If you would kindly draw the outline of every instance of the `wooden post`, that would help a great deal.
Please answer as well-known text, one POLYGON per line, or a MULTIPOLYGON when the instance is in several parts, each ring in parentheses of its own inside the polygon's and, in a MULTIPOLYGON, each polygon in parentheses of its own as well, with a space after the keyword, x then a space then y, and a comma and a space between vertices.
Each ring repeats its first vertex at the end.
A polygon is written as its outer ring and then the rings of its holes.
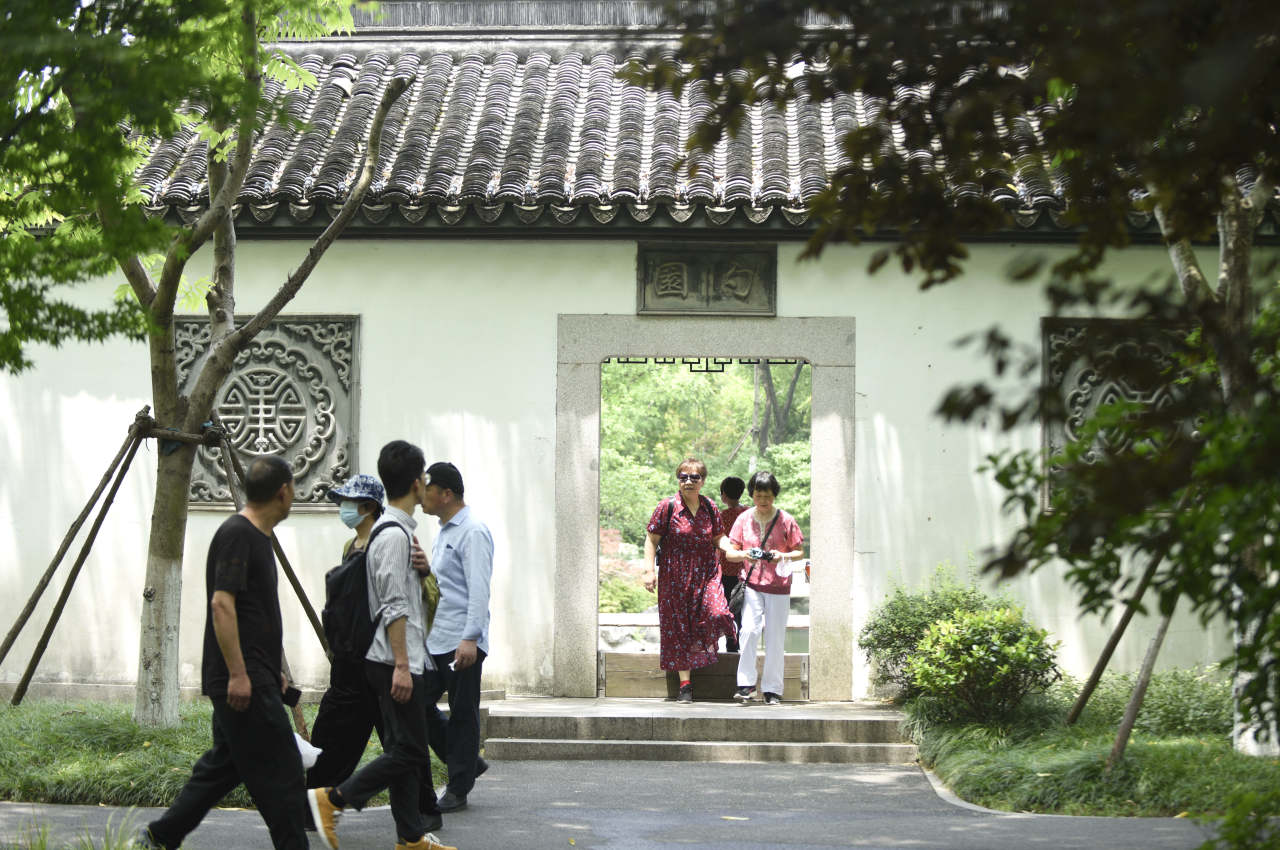
POLYGON ((1162 617, 1156 633, 1151 641, 1138 678, 1132 693, 1110 754, 1106 762, 1105 770, 1109 773, 1118 762, 1122 759, 1151 679, 1155 662, 1170 624, 1173 612, 1162 617))
POLYGON ((71 570, 26 670, 11 699, 11 704, 16 706, 21 703, 36 669, 45 651, 82 567, 91 549, 92 545, 137 450, 143 441, 144 428, 136 420, 130 431, 131 442, 126 456, 105 499, 71 570))
MULTIPOLYGON (((79 515, 72 524, 54 556, 13 626, 0 646, 0 663, 2 663, 29 619, 43 593, 47 587, 75 537, 91 512, 121 461, 137 437, 132 427, 123 444, 90 498, 79 515)), ((136 416, 144 419, 149 412, 149 406, 145 406, 136 416)))
POLYGON ((1103 649, 1089 677, 1072 707, 1065 721, 1066 725, 1073 725, 1078 719, 1088 702, 1108 664, 1120 640, 1132 619, 1142 598, 1166 552, 1164 548, 1153 554, 1149 564, 1133 594, 1126 604, 1125 610, 1103 649))

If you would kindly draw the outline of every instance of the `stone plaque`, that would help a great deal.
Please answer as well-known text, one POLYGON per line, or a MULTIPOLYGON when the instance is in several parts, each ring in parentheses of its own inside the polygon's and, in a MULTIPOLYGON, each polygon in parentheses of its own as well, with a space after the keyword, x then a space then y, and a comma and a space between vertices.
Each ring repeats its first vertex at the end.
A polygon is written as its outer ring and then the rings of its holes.
POLYGON ((689 315, 776 316, 776 246, 642 243, 638 247, 637 270, 637 313, 641 315, 689 315))
MULTIPOLYGON (((355 370, 359 320, 355 316, 278 317, 236 357, 235 368, 218 393, 215 408, 243 464, 259 455, 280 454, 293 466, 296 484, 295 507, 329 507, 325 492, 351 475, 350 459, 356 456, 355 370)), ((219 450, 200 447, 197 452, 189 498, 192 505, 224 508, 232 504, 219 450)), ((193 365, 207 350, 210 333, 207 318, 180 318, 174 323, 180 382, 185 384, 193 365)))
MULTIPOLYGON (((1161 407, 1175 400, 1176 384, 1168 380, 1152 380, 1155 371, 1162 373, 1176 365, 1173 355, 1177 341, 1184 330, 1118 319, 1081 319, 1047 318, 1042 321, 1043 343, 1043 378, 1046 388, 1055 389, 1063 401, 1065 416, 1061 422, 1049 422, 1044 425, 1043 442, 1046 461, 1082 438, 1080 431, 1102 405, 1116 400, 1161 407), (1155 369, 1142 371, 1122 368, 1117 365, 1137 360, 1148 361, 1155 369), (1093 332, 1095 340, 1086 339, 1093 332)), ((1107 453, 1129 449, 1127 435, 1117 432, 1102 432, 1084 457, 1091 464, 1107 453)))

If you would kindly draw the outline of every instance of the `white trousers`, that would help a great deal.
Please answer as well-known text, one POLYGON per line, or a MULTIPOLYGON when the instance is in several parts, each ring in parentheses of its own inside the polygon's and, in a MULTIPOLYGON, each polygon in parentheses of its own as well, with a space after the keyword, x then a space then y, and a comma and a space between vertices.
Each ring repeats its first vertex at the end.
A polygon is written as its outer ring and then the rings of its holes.
POLYGON ((765 648, 761 692, 782 694, 784 674, 784 645, 790 598, 789 594, 777 594, 761 593, 748 586, 745 590, 739 641, 740 655, 736 679, 738 686, 755 687, 757 677, 756 659, 758 639, 763 631, 765 648))

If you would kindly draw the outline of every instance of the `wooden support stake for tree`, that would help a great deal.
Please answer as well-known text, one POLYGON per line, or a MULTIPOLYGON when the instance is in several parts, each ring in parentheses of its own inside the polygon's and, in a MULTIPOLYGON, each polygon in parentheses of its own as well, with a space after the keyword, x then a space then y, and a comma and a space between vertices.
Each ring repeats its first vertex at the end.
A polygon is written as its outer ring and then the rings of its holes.
POLYGON ((1074 725, 1086 706, 1107 667, 1112 656, 1135 613, 1146 590, 1153 578, 1166 553, 1166 549, 1159 549, 1152 557, 1132 596, 1126 604, 1125 610, 1103 649, 1089 677, 1072 707, 1066 719, 1066 725, 1074 725))
MULTIPOLYGON (((331 652, 319 618, 281 546, 277 537, 272 534, 273 549, 308 618, 325 653, 328 657, 331 652)), ((238 457, 230 447, 230 443, 224 438, 222 446, 233 467, 236 477, 243 483, 246 478, 238 457)), ((216 426, 221 429, 221 424, 215 413, 213 420, 216 426)))
MULTIPOLYGON (((218 427, 222 435, 220 439, 221 457, 223 470, 228 482, 228 489, 237 512, 243 508, 243 501, 236 487, 237 476, 233 474, 233 452, 231 445, 219 423, 218 427)), ((310 736, 305 717, 300 704, 296 704, 290 707, 295 729, 304 740, 310 741, 310 736)), ((286 655, 282 648, 282 670, 287 681, 291 684, 295 681, 286 655)), ((240 486, 244 486, 243 478, 239 477, 240 486)))
POLYGON ((11 699, 11 704, 17 706, 22 702, 31 680, 47 647, 53 632, 62 614, 75 582, 96 538, 98 532, 138 449, 143 441, 144 427, 136 420, 130 431, 131 443, 109 491, 106 496, 77 558, 73 565, 47 624, 38 642, 32 657, 11 699))
MULTIPOLYGON (((0 646, 0 663, 2 663, 29 619, 74 539, 88 517, 129 448, 136 440, 136 435, 132 427, 128 435, 91 496, 63 539, 57 551, 17 619, 0 646)), ((149 406, 144 406, 137 415, 138 419, 146 418, 150 410, 149 406)))
POLYGON ((1105 771, 1109 773, 1123 757, 1152 676, 1155 662, 1170 624, 1173 612, 1162 617, 1155 635, 1152 639, 1129 701, 1110 754, 1106 762, 1105 771))

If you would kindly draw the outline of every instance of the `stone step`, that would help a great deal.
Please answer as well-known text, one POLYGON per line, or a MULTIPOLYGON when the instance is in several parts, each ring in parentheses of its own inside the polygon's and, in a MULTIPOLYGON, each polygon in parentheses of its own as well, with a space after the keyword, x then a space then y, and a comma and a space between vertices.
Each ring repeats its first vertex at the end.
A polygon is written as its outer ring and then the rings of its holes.
POLYGON ((492 760, 620 760, 719 762, 881 764, 902 764, 914 762, 917 756, 915 745, 903 743, 823 743, 747 741, 618 740, 523 738, 489 738, 485 744, 485 757, 492 760))
POLYGON ((518 697, 490 704, 486 727, 485 758, 529 760, 583 759, 824 763, 909 763, 916 758, 916 748, 904 739, 900 730, 901 713, 879 702, 789 702, 769 707, 757 701, 747 705, 718 702, 681 703, 654 699, 589 699, 518 697))
POLYGON ((899 743, 903 741, 897 717, 878 717, 844 719, 788 715, 767 716, 762 709, 775 710, 770 707, 731 707, 731 712, 705 716, 681 716, 674 713, 648 716, 536 716, 504 713, 493 705, 487 718, 486 733, 490 738, 507 738, 559 740, 568 739, 611 741, 673 741, 706 742, 763 741, 814 744, 848 744, 899 743))

